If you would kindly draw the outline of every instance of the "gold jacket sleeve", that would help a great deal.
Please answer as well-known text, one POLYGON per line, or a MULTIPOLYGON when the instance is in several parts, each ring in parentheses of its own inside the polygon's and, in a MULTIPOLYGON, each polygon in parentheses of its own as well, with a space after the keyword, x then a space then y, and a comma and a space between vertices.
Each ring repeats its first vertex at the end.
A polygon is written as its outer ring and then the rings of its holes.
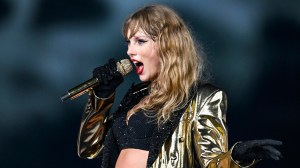
POLYGON ((77 152, 80 158, 84 158, 91 159, 97 157, 101 152, 103 148, 103 144, 106 131, 105 129, 108 119, 109 110, 111 109, 114 99, 114 93, 109 97, 104 99, 96 97, 92 89, 89 93, 89 98, 84 111, 81 121, 80 128, 77 141, 77 152))
MULTIPOLYGON (((189 104, 181 118, 178 126, 172 134, 172 136, 166 140, 159 153, 158 157, 152 165, 153 168, 177 168, 187 167, 218 168, 238 168, 242 167, 231 158, 231 150, 228 150, 228 135, 226 123, 227 98, 225 93, 221 90, 210 85, 205 85, 198 90, 196 95, 189 104)), ((246 167, 252 166, 252 164, 246 167)))
POLYGON ((199 110, 195 116, 193 127, 194 140, 195 150, 197 156, 200 160, 200 164, 204 167, 211 168, 234 168, 241 167, 232 160, 231 155, 231 150, 228 151, 228 135, 226 123, 227 98, 225 92, 217 90, 207 97, 205 98, 198 96, 195 104, 199 107, 194 107, 199 110), (203 102, 198 104, 197 101, 203 102))

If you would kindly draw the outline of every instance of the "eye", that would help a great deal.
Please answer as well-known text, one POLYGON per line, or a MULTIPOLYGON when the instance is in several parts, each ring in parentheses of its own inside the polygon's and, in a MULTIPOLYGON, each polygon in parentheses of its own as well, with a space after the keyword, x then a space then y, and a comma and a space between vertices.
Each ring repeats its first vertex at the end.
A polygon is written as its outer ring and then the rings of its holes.
POLYGON ((140 46, 141 45, 147 42, 147 40, 139 39, 138 38, 137 42, 140 46))
POLYGON ((126 39, 124 40, 125 42, 125 44, 129 45, 130 44, 130 40, 126 39))

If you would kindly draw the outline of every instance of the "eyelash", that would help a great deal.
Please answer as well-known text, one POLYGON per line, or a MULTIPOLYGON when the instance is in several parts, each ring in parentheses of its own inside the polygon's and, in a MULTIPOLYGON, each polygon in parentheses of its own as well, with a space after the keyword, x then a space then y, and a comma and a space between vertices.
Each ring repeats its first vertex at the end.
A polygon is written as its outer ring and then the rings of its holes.
POLYGON ((147 41, 142 39, 138 39, 137 42, 140 46, 141 45, 147 42, 147 41))
MULTIPOLYGON (((139 39, 138 38, 135 42, 140 45, 142 45, 147 42, 147 40, 139 39)), ((127 40, 126 38, 125 42, 128 46, 130 44, 130 40, 127 40)))

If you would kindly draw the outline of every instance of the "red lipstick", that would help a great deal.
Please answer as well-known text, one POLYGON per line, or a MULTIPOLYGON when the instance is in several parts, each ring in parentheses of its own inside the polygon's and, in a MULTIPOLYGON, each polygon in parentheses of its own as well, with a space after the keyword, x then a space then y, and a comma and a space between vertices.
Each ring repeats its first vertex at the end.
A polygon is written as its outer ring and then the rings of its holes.
POLYGON ((142 74, 143 70, 144 70, 144 66, 143 63, 132 58, 131 60, 134 64, 136 69, 136 72, 138 75, 142 74))

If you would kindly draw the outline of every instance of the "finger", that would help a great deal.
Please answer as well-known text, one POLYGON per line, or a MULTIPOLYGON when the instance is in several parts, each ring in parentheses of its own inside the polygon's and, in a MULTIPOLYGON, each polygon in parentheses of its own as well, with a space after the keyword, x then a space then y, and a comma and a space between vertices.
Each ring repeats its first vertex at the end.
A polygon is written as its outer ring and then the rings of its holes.
POLYGON ((101 70, 100 71, 100 67, 98 67, 94 69, 93 72, 93 76, 95 77, 100 74, 101 70))
POLYGON ((264 146, 262 149, 265 151, 263 152, 267 158, 271 158, 275 160, 280 160, 278 159, 282 158, 282 155, 279 150, 278 150, 272 146, 264 146))
POLYGON ((116 67, 116 63, 117 63, 115 59, 111 58, 109 61, 109 65, 112 67, 116 67))
POLYGON ((101 66, 100 69, 101 82, 105 85, 108 85, 108 71, 106 67, 101 66))
POLYGON ((260 140, 253 140, 251 144, 254 146, 264 146, 269 145, 274 146, 278 146, 282 145, 282 142, 277 140, 269 139, 264 139, 260 140))
POLYGON ((114 77, 118 77, 120 73, 117 71, 116 64, 114 60, 110 60, 110 62, 106 64, 105 63, 105 68, 106 68, 108 73, 106 74, 108 74, 108 78, 109 80, 113 78, 114 77))
POLYGON ((114 75, 115 71, 117 71, 117 67, 116 63, 117 63, 115 59, 113 59, 113 58, 109 60, 108 64, 107 64, 111 72, 112 75, 113 73, 114 75))
POLYGON ((109 63, 110 74, 114 77, 119 77, 123 75, 118 71, 117 65, 117 62, 113 59, 111 59, 109 63))

